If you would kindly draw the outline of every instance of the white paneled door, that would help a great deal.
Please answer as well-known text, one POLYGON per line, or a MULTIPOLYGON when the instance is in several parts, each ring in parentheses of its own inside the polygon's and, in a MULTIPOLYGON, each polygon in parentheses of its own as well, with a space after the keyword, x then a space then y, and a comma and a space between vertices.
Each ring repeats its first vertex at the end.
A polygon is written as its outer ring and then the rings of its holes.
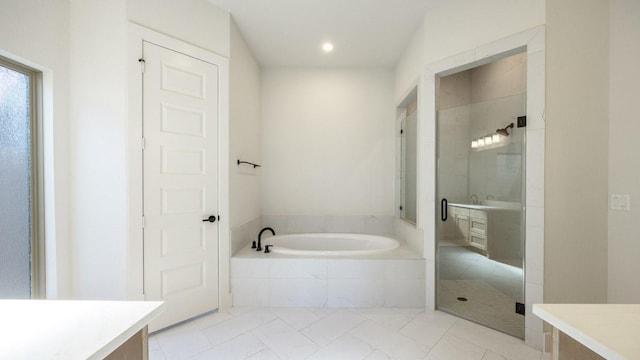
POLYGON ((143 122, 144 246, 144 290, 146 300, 165 300, 165 312, 149 326, 151 332, 218 308, 218 163, 217 145, 218 111, 218 66, 145 41, 143 47, 144 72, 143 77, 143 122))

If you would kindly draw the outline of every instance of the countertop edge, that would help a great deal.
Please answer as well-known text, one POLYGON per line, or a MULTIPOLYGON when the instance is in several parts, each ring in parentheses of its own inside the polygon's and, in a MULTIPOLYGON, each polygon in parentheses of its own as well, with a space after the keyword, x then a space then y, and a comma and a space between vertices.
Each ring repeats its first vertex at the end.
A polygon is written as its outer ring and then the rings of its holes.
POLYGON ((625 360, 626 358, 614 350, 601 343, 601 342, 589 336, 548 311, 545 307, 546 304, 533 304, 532 311, 534 314, 557 329, 570 336, 599 355, 609 360, 625 360))
POLYGON ((134 323, 126 330, 118 336, 110 341, 87 359, 89 360, 98 360, 103 359, 123 344, 130 338, 146 326, 152 320, 162 312, 164 311, 164 302, 158 301, 148 301, 149 305, 155 305, 152 311, 151 311, 134 323))

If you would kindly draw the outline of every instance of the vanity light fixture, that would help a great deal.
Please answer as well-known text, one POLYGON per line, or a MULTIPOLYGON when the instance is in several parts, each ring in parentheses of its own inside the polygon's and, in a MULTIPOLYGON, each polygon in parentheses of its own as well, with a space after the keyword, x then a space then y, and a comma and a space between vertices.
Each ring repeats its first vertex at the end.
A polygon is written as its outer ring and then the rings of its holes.
POLYGON ((481 151, 493 149, 507 145, 509 143, 508 138, 501 134, 493 133, 476 138, 471 140, 471 148, 475 151, 481 151))

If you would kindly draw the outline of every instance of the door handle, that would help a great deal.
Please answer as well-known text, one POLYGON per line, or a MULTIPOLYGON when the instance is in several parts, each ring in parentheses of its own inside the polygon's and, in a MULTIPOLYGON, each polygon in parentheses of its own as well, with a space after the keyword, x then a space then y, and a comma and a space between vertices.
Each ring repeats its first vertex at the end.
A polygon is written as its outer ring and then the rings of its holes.
POLYGON ((441 219, 442 221, 446 221, 448 217, 448 211, 447 213, 448 207, 448 202, 446 198, 443 198, 441 202, 441 219))
POLYGON ((202 220, 203 222, 207 222, 207 221, 212 223, 216 221, 216 216, 212 215, 207 218, 202 220))

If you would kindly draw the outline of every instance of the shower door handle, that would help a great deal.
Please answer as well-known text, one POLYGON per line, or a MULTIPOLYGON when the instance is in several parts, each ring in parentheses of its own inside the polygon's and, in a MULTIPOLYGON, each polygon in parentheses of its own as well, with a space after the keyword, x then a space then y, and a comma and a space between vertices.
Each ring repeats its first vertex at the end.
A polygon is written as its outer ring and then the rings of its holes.
POLYGON ((448 217, 447 208, 448 210, 448 202, 446 198, 443 198, 441 202, 441 219, 442 221, 446 221, 448 217))

